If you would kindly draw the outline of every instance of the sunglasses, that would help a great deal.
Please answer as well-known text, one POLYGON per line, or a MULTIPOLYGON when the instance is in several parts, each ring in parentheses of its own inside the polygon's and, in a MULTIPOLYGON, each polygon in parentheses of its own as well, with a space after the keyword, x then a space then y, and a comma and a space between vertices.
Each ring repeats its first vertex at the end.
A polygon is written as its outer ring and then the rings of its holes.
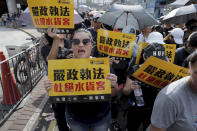
MULTIPOLYGON (((75 39, 71 40, 71 43, 75 45, 79 45, 80 44, 80 40, 78 39, 75 39)), ((88 39, 83 39, 82 41, 83 45, 88 45, 91 41, 91 39, 90 39, 86 38, 88 39)))

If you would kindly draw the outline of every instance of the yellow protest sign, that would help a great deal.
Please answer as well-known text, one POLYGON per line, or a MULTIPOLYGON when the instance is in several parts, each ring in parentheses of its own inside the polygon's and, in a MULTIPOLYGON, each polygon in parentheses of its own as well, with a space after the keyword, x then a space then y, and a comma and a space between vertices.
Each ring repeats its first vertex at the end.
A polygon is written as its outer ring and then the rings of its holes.
MULTIPOLYGON (((69 29, 74 28, 74 0, 27 0, 28 6, 29 9, 31 14, 34 25, 37 29, 38 28, 40 32, 43 28, 44 29, 48 28, 48 26, 52 26, 58 28, 58 29, 62 29, 69 28, 69 29)), ((66 33, 64 32, 59 32, 62 33, 66 33)))
POLYGON ((142 50, 146 48, 149 43, 139 42, 137 55, 136 58, 136 64, 140 64, 139 63, 141 56, 142 50))
MULTIPOLYGON (((165 54, 168 59, 170 63, 174 63, 174 60, 176 48, 176 44, 163 44, 163 45, 165 49, 165 54)), ((136 63, 134 64, 139 64, 140 59, 141 57, 142 50, 146 48, 147 47, 149 43, 139 42, 137 55, 136 58, 136 63)))
POLYGON ((90 58, 86 59, 76 59, 54 60, 49 60, 48 64, 49 78, 53 83, 52 88, 49 92, 49 95, 52 101, 57 102, 73 102, 94 101, 104 101, 109 100, 111 92, 111 85, 110 80, 105 79, 107 74, 110 73, 110 69, 109 58, 90 58))
POLYGON ((189 75, 188 69, 180 66, 175 65, 169 62, 167 62, 158 58, 151 56, 151 57, 147 59, 143 65, 134 73, 133 72, 132 76, 141 81, 145 83, 158 88, 162 88, 174 81, 179 79, 181 78, 189 75))
POLYGON ((135 43, 136 35, 129 34, 118 32, 103 30, 98 30, 97 43, 97 47, 99 52, 110 55, 111 56, 123 57, 127 58, 131 58, 132 52, 133 52, 133 48, 135 43))
POLYGON ((176 44, 164 44, 165 50, 165 54, 169 61, 169 62, 174 63, 174 60, 176 48, 176 44))

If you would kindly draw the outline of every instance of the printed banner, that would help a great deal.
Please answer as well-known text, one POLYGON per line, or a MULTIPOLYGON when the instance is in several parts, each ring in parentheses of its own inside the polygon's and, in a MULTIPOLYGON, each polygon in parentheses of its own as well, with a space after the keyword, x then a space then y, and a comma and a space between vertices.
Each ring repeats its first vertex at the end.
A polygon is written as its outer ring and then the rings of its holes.
POLYGON ((118 32, 103 30, 98 30, 97 43, 98 51, 105 54, 112 56, 122 57, 127 58, 131 58, 132 52, 133 52, 133 48, 135 43, 136 35, 129 34, 118 32))
MULTIPOLYGON (((176 48, 176 44, 163 44, 163 45, 165 48, 165 54, 168 59, 170 63, 174 63, 174 60, 176 48)), ((148 45, 150 43, 139 42, 138 50, 136 60, 136 64, 139 64, 139 62, 141 58, 141 54, 143 49, 145 49, 148 45)))
POLYGON ((30 11, 34 25, 40 32, 46 32, 46 29, 50 26, 52 26, 58 28, 57 33, 64 33, 70 30, 64 30, 66 29, 70 29, 74 28, 74 0, 27 0, 28 4, 28 7, 30 11))
POLYGON ((76 59, 54 60, 49 60, 48 64, 49 78, 53 83, 52 88, 49 92, 49 95, 52 101, 57 102, 77 102, 98 101, 104 101, 109 100, 111 92, 111 84, 110 80, 105 79, 107 74, 110 73, 110 69, 109 58, 91 58, 87 59, 76 59))
POLYGON ((174 63, 174 59, 176 50, 176 44, 164 44, 165 50, 165 54, 168 59, 170 63, 174 63))
POLYGON ((152 56, 145 61, 145 62, 132 76, 141 81, 145 83, 158 88, 162 88, 174 81, 179 79, 181 78, 189 75, 188 69, 180 66, 178 66, 169 62, 164 61, 158 58, 152 56))

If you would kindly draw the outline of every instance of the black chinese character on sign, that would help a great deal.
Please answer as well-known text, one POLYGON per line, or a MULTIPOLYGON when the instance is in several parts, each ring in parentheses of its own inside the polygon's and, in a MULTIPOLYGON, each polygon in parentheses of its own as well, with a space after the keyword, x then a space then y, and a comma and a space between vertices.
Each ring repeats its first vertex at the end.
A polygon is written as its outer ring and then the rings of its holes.
POLYGON ((95 69, 97 68, 93 68, 93 79, 104 79, 104 70, 101 68, 95 69))
POLYGON ((171 73, 169 73, 163 78, 166 80, 171 81, 173 79, 175 75, 174 74, 170 72, 171 73))
POLYGON ((77 70, 73 69, 67 69, 67 80, 78 80, 77 76, 78 72, 77 70))
POLYGON ((101 36, 100 37, 100 43, 105 44, 106 38, 107 37, 101 36))
POLYGON ((166 51, 166 55, 168 58, 172 58, 172 51, 166 51))
POLYGON ((152 75, 152 73, 154 73, 158 68, 151 65, 149 65, 144 71, 144 72, 148 72, 147 73, 152 75))
POLYGON ((111 38, 107 38, 106 43, 106 44, 111 45, 112 45, 113 39, 111 38))
POLYGON ((166 71, 161 69, 158 70, 160 71, 158 71, 153 75, 159 77, 159 78, 163 78, 162 77, 165 73, 166 75, 166 71))
POLYGON ((80 77, 82 80, 87 79, 85 80, 91 79, 91 70, 85 69, 81 69, 80 72, 80 77))
POLYGON ((39 11, 38 7, 32 7, 32 10, 33 16, 39 16, 39 11))
POLYGON ((60 16, 70 16, 70 12, 68 7, 64 7, 60 6, 60 16))
POLYGON ((45 6, 40 6, 40 16, 48 16, 47 11, 48 8, 45 6))
POLYGON ((121 40, 119 39, 115 39, 114 44, 114 46, 119 47, 121 47, 121 40))
POLYGON ((122 48, 129 48, 129 43, 131 42, 123 40, 122 48))
POLYGON ((63 70, 54 70, 54 81, 65 81, 64 76, 65 78, 65 71, 63 70))
POLYGON ((57 12, 59 12, 57 7, 56 6, 52 7, 54 6, 50 6, 50 15, 53 16, 59 16, 59 13, 57 12))

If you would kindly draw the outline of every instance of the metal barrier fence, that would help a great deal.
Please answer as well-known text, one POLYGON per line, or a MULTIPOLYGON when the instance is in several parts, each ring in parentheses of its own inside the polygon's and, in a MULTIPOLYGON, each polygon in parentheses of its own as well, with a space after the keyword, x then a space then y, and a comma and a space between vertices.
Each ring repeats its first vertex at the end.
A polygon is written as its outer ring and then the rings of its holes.
POLYGON ((0 70, 0 127, 5 122, 7 118, 11 115, 20 103, 27 95, 36 85, 40 80, 44 74, 44 62, 42 58, 41 56, 40 58, 39 47, 38 49, 39 44, 37 44, 15 55, 10 58, 5 60, 5 56, 4 56, 3 52, 0 52, 0 61, 1 59, 0 65, 1 69, 0 70))

